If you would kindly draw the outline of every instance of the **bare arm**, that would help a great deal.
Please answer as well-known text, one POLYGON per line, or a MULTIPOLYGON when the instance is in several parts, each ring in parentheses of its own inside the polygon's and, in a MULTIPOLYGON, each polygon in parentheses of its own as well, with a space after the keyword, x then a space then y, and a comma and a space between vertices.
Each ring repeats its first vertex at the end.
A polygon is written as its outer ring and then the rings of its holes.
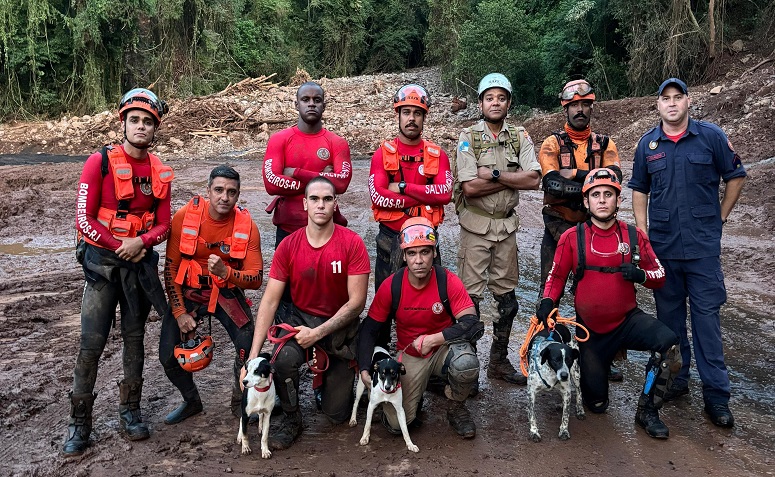
POLYGON ((645 233, 647 233, 647 215, 648 195, 641 192, 635 191, 633 190, 632 194, 633 208, 633 213, 635 217, 636 227, 643 231, 645 233))
POLYGON ((730 179, 726 184, 725 193, 723 198, 721 201, 721 219, 725 222, 739 198, 746 178, 744 177, 736 177, 738 178, 730 179))

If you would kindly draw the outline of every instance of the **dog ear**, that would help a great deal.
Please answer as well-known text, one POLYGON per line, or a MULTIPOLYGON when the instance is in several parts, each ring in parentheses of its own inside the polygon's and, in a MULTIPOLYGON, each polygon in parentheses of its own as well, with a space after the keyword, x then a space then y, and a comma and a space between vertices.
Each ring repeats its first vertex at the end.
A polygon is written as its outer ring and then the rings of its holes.
POLYGON ((268 352, 264 352, 259 354, 259 357, 261 357, 269 361, 271 360, 271 356, 268 352))
POLYGON ((406 373, 406 369, 404 364, 402 362, 400 365, 400 373, 401 375, 405 375, 406 373))
POLYGON ((549 351, 549 347, 547 346, 541 351, 540 355, 541 359, 541 363, 542 365, 545 364, 548 358, 549 351))
POLYGON ((573 348, 572 351, 572 356, 573 360, 578 360, 580 356, 580 353, 578 349, 577 348, 573 348))

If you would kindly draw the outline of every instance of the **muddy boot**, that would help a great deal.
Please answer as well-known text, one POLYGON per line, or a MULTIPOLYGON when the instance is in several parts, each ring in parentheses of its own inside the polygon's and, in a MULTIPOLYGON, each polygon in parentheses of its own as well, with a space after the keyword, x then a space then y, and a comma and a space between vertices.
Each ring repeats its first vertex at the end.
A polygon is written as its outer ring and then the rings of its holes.
POLYGON ((654 404, 652 398, 642 394, 639 402, 635 418, 635 422, 645 430, 649 436, 659 439, 667 439, 669 436, 669 429, 659 418, 658 410, 654 404))
POLYGON ((143 379, 129 380, 125 380, 119 383, 120 396, 119 415, 122 434, 130 441, 134 441, 146 439, 150 437, 150 433, 147 425, 142 422, 140 404, 143 379))
POLYGON ((473 421, 470 413, 465 405, 465 402, 461 401, 448 400, 447 416, 449 423, 458 434, 465 439, 469 439, 475 437, 476 433, 476 427, 473 421))
POLYGON ((527 385, 527 378, 517 371, 508 360, 508 345, 514 318, 518 311, 518 304, 516 300, 515 294, 512 290, 512 292, 494 297, 498 304, 498 308, 499 318, 497 322, 493 321, 493 340, 490 352, 490 358, 487 373, 487 377, 491 379, 500 379, 512 384, 523 385, 527 385))
POLYGON ((269 436, 268 445, 271 450, 284 450, 289 448, 293 443, 302 433, 302 416, 300 410, 292 412, 284 412, 281 424, 277 430, 269 436))
POLYGON ((200 396, 196 390, 195 394, 189 397, 184 397, 183 403, 165 417, 164 424, 171 425, 177 424, 192 416, 202 412, 203 408, 200 396))
POLYGON ((620 369, 613 364, 610 365, 608 376, 608 380, 612 382, 619 382, 623 381, 623 375, 620 369))
POLYGON ((63 455, 67 457, 82 455, 87 446, 92 427, 92 413, 94 401, 97 395, 95 394, 73 394, 72 391, 69 395, 71 403, 71 409, 67 432, 66 440, 63 446, 63 455))

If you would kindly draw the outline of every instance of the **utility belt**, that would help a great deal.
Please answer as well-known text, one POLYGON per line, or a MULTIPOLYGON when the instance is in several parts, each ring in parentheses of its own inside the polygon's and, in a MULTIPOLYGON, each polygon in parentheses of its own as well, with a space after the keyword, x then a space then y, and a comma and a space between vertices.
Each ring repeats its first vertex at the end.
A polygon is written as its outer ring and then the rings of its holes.
POLYGON ((507 212, 501 212, 489 213, 483 209, 473 205, 464 202, 463 208, 476 215, 488 218, 495 219, 503 219, 511 217, 514 215, 515 211, 516 210, 512 209, 507 212))
MULTIPOLYGON (((241 328, 251 321, 251 317, 245 309, 247 307, 247 303, 243 293, 238 287, 220 289, 215 299, 217 303, 237 326, 241 328)), ((185 299, 200 305, 209 305, 213 298, 212 287, 205 287, 203 283, 203 287, 199 289, 191 288, 184 288, 183 294, 185 299)), ((200 283, 207 281, 210 277, 200 275, 200 283)), ((214 311, 208 309, 208 312, 213 313, 214 311)))

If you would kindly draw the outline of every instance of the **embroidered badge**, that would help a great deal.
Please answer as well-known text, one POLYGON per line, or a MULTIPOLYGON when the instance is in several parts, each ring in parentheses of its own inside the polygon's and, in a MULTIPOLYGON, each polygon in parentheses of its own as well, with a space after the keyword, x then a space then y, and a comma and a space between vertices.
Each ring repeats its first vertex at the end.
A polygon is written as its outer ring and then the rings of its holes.
POLYGON ((437 314, 441 314, 443 310, 443 305, 440 303, 442 302, 437 302, 433 304, 432 309, 433 313, 439 315, 437 314))
POLYGON ((330 153, 328 149, 321 147, 321 148, 317 150, 317 157, 322 160, 326 160, 330 158, 330 153))
POLYGON ((523 132, 524 136, 527 141, 532 145, 534 144, 530 136, 526 130, 524 131, 523 132))
POLYGON ((736 152, 735 151, 730 140, 728 138, 727 143, 727 144, 729 148, 732 152, 736 152))
POLYGON ((649 149, 654 150, 658 147, 658 142, 656 141, 650 141, 648 145, 649 149))
POLYGON ((152 195, 153 191, 152 190, 152 183, 150 182, 144 182, 140 183, 140 190, 144 195, 148 196, 152 195))
POLYGON ((662 158, 666 157, 666 153, 665 152, 661 152, 656 154, 647 156, 646 157, 647 162, 649 162, 662 158))
POLYGON ((225 254, 228 254, 230 251, 230 245, 226 244, 227 243, 222 243, 220 246, 220 251, 225 254))
POLYGON ((469 150, 470 144, 466 141, 465 141, 460 144, 459 149, 461 152, 465 152, 469 150))
POLYGON ((424 173, 424 165, 422 164, 420 164, 418 168, 418 173, 421 175, 425 174, 424 173))
POLYGON ((618 248, 618 252, 621 254, 625 255, 629 253, 630 249, 629 245, 627 243, 621 242, 620 241, 618 248))

